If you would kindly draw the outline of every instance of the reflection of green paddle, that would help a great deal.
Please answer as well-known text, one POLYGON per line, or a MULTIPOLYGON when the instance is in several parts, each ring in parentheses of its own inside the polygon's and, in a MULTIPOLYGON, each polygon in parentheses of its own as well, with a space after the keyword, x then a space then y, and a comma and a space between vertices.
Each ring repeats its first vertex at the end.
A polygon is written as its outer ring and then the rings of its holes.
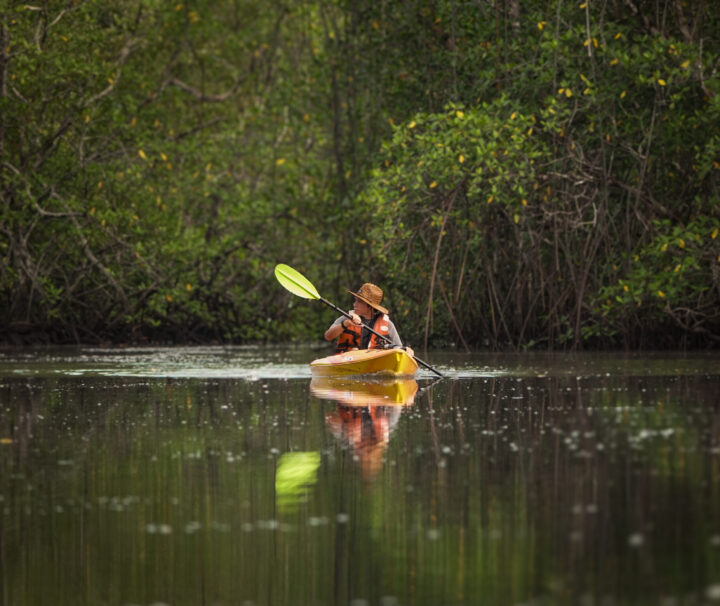
POLYGON ((292 509, 304 500, 311 486, 317 482, 317 471, 321 463, 321 456, 319 452, 289 452, 282 455, 278 461, 275 484, 276 500, 279 506, 284 509, 292 509))
MULTIPOLYGON (((292 293, 303 298, 318 300, 327 305, 347 318, 352 318, 349 314, 321 296, 311 282, 304 276, 294 269, 284 264, 278 264, 274 269, 275 276, 282 286, 292 293)), ((440 377, 445 377, 440 372, 430 365, 415 356, 412 357, 422 366, 438 375, 440 377)), ((371 328, 367 327, 369 331, 385 341, 387 344, 392 344, 389 338, 375 331, 371 328)))

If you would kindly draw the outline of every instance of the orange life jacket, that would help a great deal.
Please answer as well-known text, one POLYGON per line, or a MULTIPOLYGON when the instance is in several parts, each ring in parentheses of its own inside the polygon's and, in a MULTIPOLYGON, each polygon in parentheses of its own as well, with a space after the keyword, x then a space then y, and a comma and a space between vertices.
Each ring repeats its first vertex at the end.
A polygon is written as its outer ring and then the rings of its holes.
MULTIPOLYGON (((352 349, 362 349, 362 332, 363 324, 358 325, 351 321, 349 329, 343 325, 343 331, 339 337, 336 348, 336 353, 343 353, 352 349)), ((386 314, 378 314, 371 326, 372 329, 383 335, 388 336, 389 332, 389 316, 386 314)), ((368 348, 371 349, 381 348, 385 346, 386 342, 375 335, 371 333, 368 348)))

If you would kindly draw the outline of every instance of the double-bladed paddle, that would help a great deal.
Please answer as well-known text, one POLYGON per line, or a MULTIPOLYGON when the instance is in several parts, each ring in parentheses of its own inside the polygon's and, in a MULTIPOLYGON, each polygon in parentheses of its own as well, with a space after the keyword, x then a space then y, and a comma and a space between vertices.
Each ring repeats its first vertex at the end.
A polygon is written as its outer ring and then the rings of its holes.
MULTIPOLYGON (((320 295, 315 287, 307 278, 297 271, 289 266, 284 264, 278 264, 275 268, 274 272, 276 278, 282 286, 292 293, 302 298, 318 300, 330 307, 345 317, 352 319, 349 313, 341 309, 337 306, 320 295)), ((440 377, 445 377, 439 371, 416 356, 413 356, 418 363, 440 377)), ((389 344, 392 344, 391 340, 387 337, 366 326, 371 333, 382 339, 389 344)))

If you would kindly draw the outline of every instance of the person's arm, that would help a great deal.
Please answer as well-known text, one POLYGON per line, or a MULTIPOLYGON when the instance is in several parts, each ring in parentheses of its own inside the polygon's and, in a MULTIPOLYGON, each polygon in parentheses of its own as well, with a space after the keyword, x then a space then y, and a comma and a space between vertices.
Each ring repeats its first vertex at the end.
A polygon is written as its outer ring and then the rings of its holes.
MULTIPOLYGON (((344 316, 341 316, 328 328, 324 335, 325 340, 331 341, 339 337, 342 333, 346 322, 352 322, 344 316)), ((353 317, 352 321, 357 324, 361 323, 360 317, 353 310, 348 313, 353 317)))
POLYGON ((392 346, 397 347, 402 347, 403 345, 398 332, 393 322, 390 319, 388 322, 388 338, 392 341, 392 346))
POLYGON ((393 322, 389 321, 388 339, 391 339, 393 347, 405 349, 410 356, 414 356, 414 351, 410 346, 404 347, 403 345, 398 332, 393 322))

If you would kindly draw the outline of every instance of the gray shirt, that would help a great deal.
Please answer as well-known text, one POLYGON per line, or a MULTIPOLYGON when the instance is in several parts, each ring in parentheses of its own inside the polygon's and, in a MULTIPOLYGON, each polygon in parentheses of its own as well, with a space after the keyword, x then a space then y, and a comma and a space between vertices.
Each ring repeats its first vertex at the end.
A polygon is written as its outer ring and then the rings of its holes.
MULTIPOLYGON (((392 321, 388 318, 388 333, 387 337, 392 341, 393 346, 402 347, 402 342, 400 338, 396 328, 392 321)), ((333 326, 341 324, 344 320, 348 319, 344 316, 341 316, 333 322, 333 326)), ((363 328, 363 333, 368 332, 365 326, 363 328)), ((365 319, 363 319, 363 323, 365 323, 365 319)))

